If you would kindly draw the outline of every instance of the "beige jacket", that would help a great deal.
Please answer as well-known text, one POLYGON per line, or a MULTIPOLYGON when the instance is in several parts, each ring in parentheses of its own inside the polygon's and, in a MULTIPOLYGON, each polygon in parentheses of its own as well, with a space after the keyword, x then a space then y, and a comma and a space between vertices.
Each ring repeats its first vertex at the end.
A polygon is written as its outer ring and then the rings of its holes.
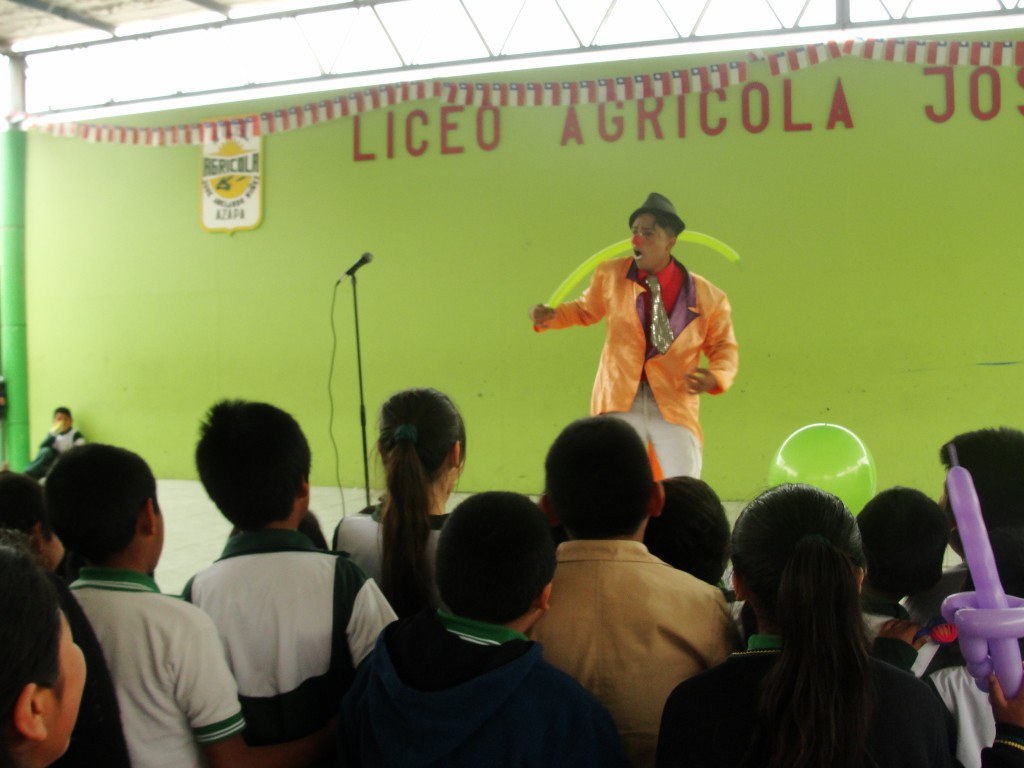
POLYGON ((667 697, 679 682, 721 662, 739 646, 739 638, 720 590, 668 565, 650 554, 641 542, 614 540, 574 540, 559 545, 550 609, 532 629, 531 637, 542 644, 544 658, 576 679, 611 712, 631 763, 638 768, 653 766, 662 711, 667 697))

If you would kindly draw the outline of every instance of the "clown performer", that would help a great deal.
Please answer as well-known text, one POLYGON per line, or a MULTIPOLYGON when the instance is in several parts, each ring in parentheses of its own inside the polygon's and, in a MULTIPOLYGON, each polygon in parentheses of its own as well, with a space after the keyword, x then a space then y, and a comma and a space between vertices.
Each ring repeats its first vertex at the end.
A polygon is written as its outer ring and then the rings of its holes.
POLYGON ((661 194, 651 193, 643 204, 629 216, 634 256, 605 261, 596 268, 590 285, 577 300, 550 307, 542 304, 531 307, 529 315, 537 331, 592 324, 607 317, 606 335, 591 399, 591 415, 609 414, 629 423, 652 448, 664 477, 684 476, 701 477, 703 436, 698 419, 701 393, 720 394, 731 387, 738 368, 738 348, 731 320, 731 308, 725 293, 701 276, 689 272, 671 253, 685 226, 671 202, 661 194), (700 367, 702 352, 707 359, 708 368, 700 367))

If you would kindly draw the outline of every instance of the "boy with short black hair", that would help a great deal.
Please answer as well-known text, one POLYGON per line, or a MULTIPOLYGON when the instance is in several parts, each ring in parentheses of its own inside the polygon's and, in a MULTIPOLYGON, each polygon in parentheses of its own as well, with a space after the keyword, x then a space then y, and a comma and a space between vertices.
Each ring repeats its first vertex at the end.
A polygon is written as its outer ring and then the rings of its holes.
POLYGON ((321 729, 336 712, 338 702, 382 629, 396 617, 377 585, 343 555, 321 551, 297 529, 309 506, 310 449, 299 425, 289 414, 269 404, 240 401, 221 401, 208 411, 196 450, 196 461, 201 481, 217 507, 242 533, 229 539, 222 556, 187 583, 184 596, 211 616, 226 647, 248 727, 244 737, 249 744, 277 744, 321 729))
POLYGON ((342 703, 339 751, 343 766, 511 766, 533 767, 546 766, 625 766, 625 758, 611 717, 579 684, 541 659, 542 647, 524 635, 548 607, 555 564, 554 547, 547 524, 539 509, 526 497, 513 493, 489 492, 472 496, 455 509, 442 531, 435 560, 438 591, 451 612, 428 610, 390 625, 379 637, 374 651, 342 703))
POLYGON ((1006 427, 982 429, 958 435, 941 447, 939 454, 943 466, 948 470, 953 464, 953 447, 959 464, 970 472, 980 502, 985 525, 989 529, 1008 527, 1021 528, 1024 524, 1024 431, 1006 427))
POLYGON ((240 766, 303 766, 330 752, 331 736, 328 728, 293 744, 256 749, 247 747, 241 735, 246 726, 237 697, 237 690, 214 625, 202 611, 178 599, 161 594, 153 578, 164 544, 164 521, 156 497, 156 482, 146 462, 134 453, 108 445, 94 444, 74 448, 61 457, 51 472, 44 491, 47 508, 55 532, 89 563, 71 587, 99 638, 117 692, 125 736, 133 768, 236 768, 240 766))
MULTIPOLYGON (((970 472, 980 504, 983 520, 991 538, 997 529, 1024 529, 1024 442, 1024 430, 1001 427, 980 429, 960 434, 943 444, 939 451, 939 458, 946 470, 952 467, 954 448, 959 465, 970 472)), ((933 588, 913 593, 903 602, 913 620, 923 625, 940 614, 942 601, 951 594, 962 591, 964 581, 968 575, 966 562, 944 568, 941 579, 933 588)), ((944 494, 940 504, 946 513, 950 532, 949 547, 963 558, 963 550, 953 513, 944 494)))
POLYGON ((57 768, 92 768, 101 764, 106 768, 130 768, 130 760, 123 732, 116 692, 100 644, 88 619, 63 578, 57 572, 65 554, 63 544, 53 530, 46 512, 42 485, 36 480, 24 474, 1 471, 0 476, 0 533, 18 532, 52 583, 76 643, 82 651, 88 669, 79 712, 68 751, 53 765, 57 768))
POLYGON ((721 586, 722 577, 729 559, 730 527, 724 508, 717 494, 706 482, 696 478, 681 476, 662 480, 665 498, 661 516, 649 518, 643 540, 650 553, 677 569, 688 573, 713 586, 721 586))
POLYGON ((61 541, 54 533, 45 509, 42 484, 28 475, 2 470, 0 474, 0 528, 7 528, 25 533, 29 540, 34 555, 47 572, 55 573, 65 558, 65 550, 61 541))
POLYGON ((615 417, 601 416, 572 422, 554 441, 545 461, 546 491, 540 502, 549 518, 564 523, 570 539, 559 546, 551 607, 529 634, 544 645, 546 658, 585 686, 612 713, 631 764, 640 768, 653 765, 662 710, 669 694, 679 682, 724 660, 740 643, 721 591, 651 555, 642 542, 647 521, 661 513, 664 497, 663 485, 654 481, 646 447, 632 427, 615 417))
MULTIPOLYGON (((891 605, 909 594, 930 588, 938 582, 942 573, 942 562, 949 539, 949 528, 946 515, 935 501, 920 491, 903 487, 894 487, 879 493, 867 503, 857 518, 867 564, 864 586, 865 604, 881 607, 881 600, 891 605)), ((905 611, 891 614, 906 619, 905 611)))
POLYGON ((869 636, 873 643, 872 655, 921 675, 938 646, 930 645, 927 652, 918 652, 927 639, 919 624, 911 621, 907 611, 900 601, 910 594, 930 589, 939 581, 950 530, 946 515, 936 502, 917 489, 894 487, 879 493, 866 504, 857 519, 867 566, 862 589, 862 600, 869 636))

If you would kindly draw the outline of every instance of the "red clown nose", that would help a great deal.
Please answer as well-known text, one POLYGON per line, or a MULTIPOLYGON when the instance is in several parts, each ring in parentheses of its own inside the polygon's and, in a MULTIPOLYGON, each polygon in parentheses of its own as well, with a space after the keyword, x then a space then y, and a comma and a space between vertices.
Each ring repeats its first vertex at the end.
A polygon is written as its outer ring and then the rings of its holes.
POLYGON ((635 234, 631 241, 633 246, 638 247, 643 244, 643 237, 639 234, 635 234))

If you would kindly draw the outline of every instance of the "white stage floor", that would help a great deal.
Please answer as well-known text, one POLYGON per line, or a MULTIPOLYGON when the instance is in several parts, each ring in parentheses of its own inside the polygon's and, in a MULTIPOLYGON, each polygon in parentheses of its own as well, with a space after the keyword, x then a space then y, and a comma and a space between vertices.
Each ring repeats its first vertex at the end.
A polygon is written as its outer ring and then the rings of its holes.
MULTIPOLYGON (((158 480, 158 497, 165 519, 165 546, 161 560, 156 572, 156 580, 163 593, 179 594, 190 577, 220 556, 229 533, 231 526, 212 503, 198 481, 176 480, 158 480)), ((349 515, 358 514, 366 505, 366 491, 362 488, 352 488, 312 487, 310 507, 316 514, 326 539, 330 542, 335 527, 343 516, 342 493, 344 494, 344 510, 349 515)), ((723 502, 731 525, 745 502, 723 502)), ((448 510, 452 509, 471 493, 456 493, 449 499, 448 510)), ((960 558, 948 549, 945 560, 947 565, 959 562, 960 558)), ((376 501, 380 491, 371 490, 371 500, 376 501)))
MULTIPOLYGON (((163 554, 155 576, 161 591, 168 594, 179 594, 190 577, 220 556, 232 526, 221 514, 198 481, 178 480, 158 480, 158 499, 165 518, 165 542, 163 554)), ((312 487, 310 508, 317 516, 326 539, 330 542, 335 527, 343 516, 342 493, 344 494, 344 510, 349 515, 355 515, 366 506, 366 493, 364 488, 346 488, 341 493, 337 487, 312 487)), ((454 494, 449 501, 450 510, 469 494, 454 494)), ((371 489, 371 500, 375 501, 380 492, 371 489)))

